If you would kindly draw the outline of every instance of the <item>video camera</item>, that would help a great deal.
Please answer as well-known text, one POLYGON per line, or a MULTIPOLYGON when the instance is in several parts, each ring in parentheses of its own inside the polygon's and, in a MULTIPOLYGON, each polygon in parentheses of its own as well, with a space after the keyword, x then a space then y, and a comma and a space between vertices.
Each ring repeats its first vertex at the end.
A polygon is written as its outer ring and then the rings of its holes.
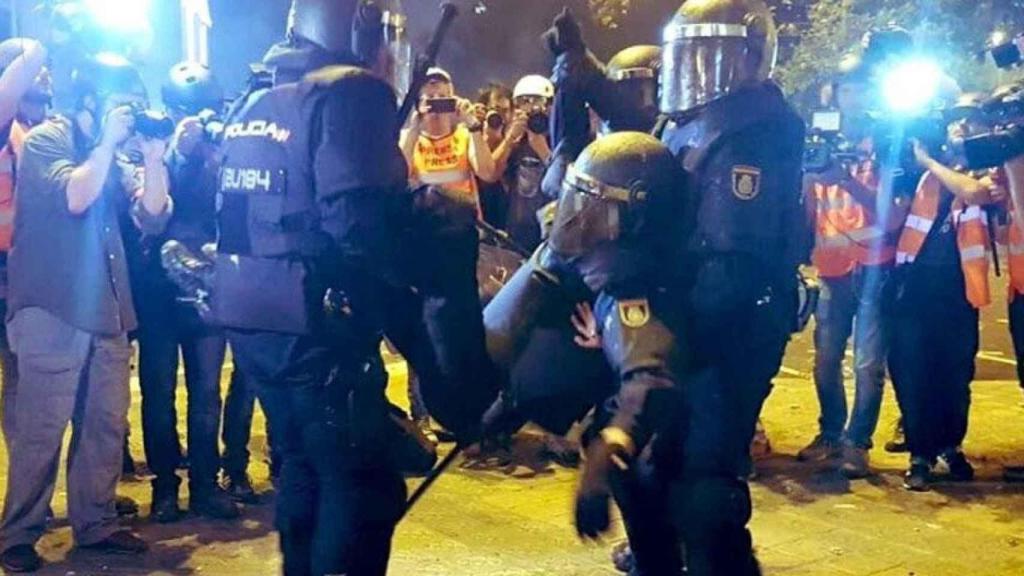
POLYGON ((1024 154, 1024 83, 1017 83, 1002 88, 996 91, 982 109, 994 127, 991 132, 966 139, 963 145, 968 168, 975 170, 999 166, 1011 159, 1024 154))
POLYGON ((815 111, 812 115, 811 126, 805 144, 803 163, 805 172, 815 174, 823 173, 836 165, 847 167, 866 159, 864 153, 857 150, 841 133, 842 117, 841 112, 832 110, 815 111))
POLYGON ((1001 31, 996 31, 992 36, 985 52, 991 56, 992 60, 996 66, 1002 69, 1007 69, 1015 67, 1024 62, 1024 35, 1011 36, 1001 31))

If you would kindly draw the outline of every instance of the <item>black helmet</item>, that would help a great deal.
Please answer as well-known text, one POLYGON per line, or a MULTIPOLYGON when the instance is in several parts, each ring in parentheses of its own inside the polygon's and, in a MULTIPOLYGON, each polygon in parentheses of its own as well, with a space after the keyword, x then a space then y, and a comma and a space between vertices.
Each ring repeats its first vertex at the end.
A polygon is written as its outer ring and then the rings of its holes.
POLYGON ((330 52, 349 54, 352 50, 352 25, 359 0, 292 0, 288 21, 288 32, 290 36, 297 36, 309 41, 330 52))
POLYGON ((664 51, 661 73, 661 111, 667 114, 685 112, 724 96, 744 84, 768 79, 775 64, 778 43, 776 26, 772 14, 764 0, 686 0, 663 32, 664 51))
POLYGON ((652 79, 656 80, 660 69, 662 49, 658 46, 652 45, 636 45, 624 49, 613 56, 606 66, 606 74, 609 79, 616 82, 637 79, 652 79))
POLYGON ((566 173, 557 210, 555 225, 551 235, 551 245, 556 252, 567 257, 581 256, 601 244, 623 240, 636 240, 664 230, 653 223, 657 217, 676 217, 682 177, 681 168, 667 147, 654 137, 643 132, 618 132, 599 138, 585 149, 566 173))
POLYGON ((960 95, 945 113, 945 117, 947 121, 951 122, 963 119, 981 121, 985 119, 985 106, 989 99, 987 94, 980 92, 967 92, 960 95))
POLYGON ((164 105, 169 109, 189 115, 196 115, 205 110, 213 110, 219 112, 223 106, 224 98, 223 89, 216 78, 207 66, 196 62, 185 61, 177 64, 172 67, 161 88, 161 94, 164 105))
POLYGON ((114 93, 134 95, 146 99, 147 92, 140 73, 126 58, 112 53, 101 53, 82 62, 72 73, 72 85, 76 108, 80 109, 84 108, 87 98, 91 96, 97 100, 101 100, 114 93))

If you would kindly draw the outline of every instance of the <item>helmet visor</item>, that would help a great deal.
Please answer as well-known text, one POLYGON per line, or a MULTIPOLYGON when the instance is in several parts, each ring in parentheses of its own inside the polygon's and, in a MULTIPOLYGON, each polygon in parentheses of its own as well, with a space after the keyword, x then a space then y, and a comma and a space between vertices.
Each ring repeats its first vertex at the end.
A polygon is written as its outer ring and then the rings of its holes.
POLYGON ((618 240, 622 236, 621 208, 629 202, 633 195, 630 190, 607 185, 578 170, 572 164, 567 171, 563 184, 563 189, 557 208, 554 227, 551 234, 550 243, 555 252, 565 257, 577 257, 585 254, 602 244, 618 240))
POLYGON ((685 112, 708 103, 729 93, 746 80, 743 75, 744 62, 748 55, 746 26, 731 24, 688 24, 671 26, 666 30, 661 71, 661 112, 668 114, 685 112))
POLYGON ((394 88, 400 101, 404 98, 409 89, 413 72, 413 60, 412 47, 406 26, 406 18, 403 14, 393 11, 384 11, 383 17, 385 71, 384 72, 386 78, 394 88))

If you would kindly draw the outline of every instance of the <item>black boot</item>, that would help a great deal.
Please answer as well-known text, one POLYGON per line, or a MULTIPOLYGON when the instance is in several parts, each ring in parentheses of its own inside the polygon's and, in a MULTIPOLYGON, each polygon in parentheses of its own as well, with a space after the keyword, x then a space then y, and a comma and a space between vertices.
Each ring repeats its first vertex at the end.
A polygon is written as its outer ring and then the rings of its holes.
POLYGON ((240 517, 241 511, 232 496, 218 486, 214 485, 210 487, 191 491, 189 509, 195 514, 221 520, 232 520, 240 517))

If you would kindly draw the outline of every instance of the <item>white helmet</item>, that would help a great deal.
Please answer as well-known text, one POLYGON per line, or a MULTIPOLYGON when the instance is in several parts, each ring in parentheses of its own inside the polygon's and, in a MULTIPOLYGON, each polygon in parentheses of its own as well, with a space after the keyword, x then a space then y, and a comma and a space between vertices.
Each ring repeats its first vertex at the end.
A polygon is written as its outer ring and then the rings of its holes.
POLYGON ((520 79, 515 86, 513 93, 513 99, 517 99, 521 97, 533 97, 537 96, 549 99, 553 99, 555 94, 555 87, 549 79, 540 75, 529 75, 520 79))

